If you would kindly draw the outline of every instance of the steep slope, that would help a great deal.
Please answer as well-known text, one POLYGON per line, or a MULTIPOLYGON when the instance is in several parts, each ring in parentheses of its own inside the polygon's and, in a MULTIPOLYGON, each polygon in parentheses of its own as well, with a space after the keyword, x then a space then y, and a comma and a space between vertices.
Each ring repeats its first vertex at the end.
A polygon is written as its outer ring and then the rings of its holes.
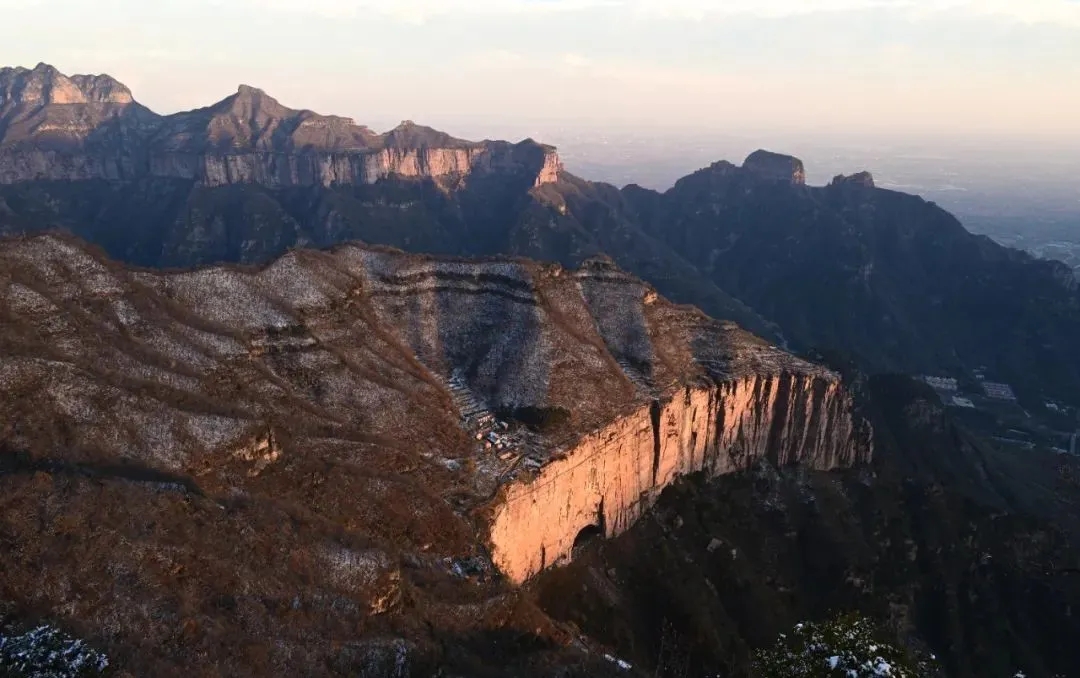
POLYGON ((148 130, 158 123, 159 117, 135 102, 128 88, 108 76, 79 75, 68 78, 49 65, 40 64, 33 69, 0 68, 0 183, 39 178, 60 178, 74 180, 101 178, 114 180, 134 176, 144 161, 143 137, 148 130))
POLYGON ((592 544, 567 567, 540 576, 534 589, 543 609, 611 646, 618 655, 661 676, 748 675, 751 650, 765 646, 796 623, 857 611, 878 620, 896 640, 935 654, 950 677, 1026 676, 1044 678, 1075 675, 1080 659, 1074 639, 1080 631, 1074 611, 1080 599, 1078 532, 1080 525, 1080 461, 1064 456, 998 451, 973 438, 953 422, 930 389, 902 376, 880 376, 864 381, 860 401, 874 422, 875 456, 870 469, 829 474, 758 467, 753 474, 711 480, 697 478, 667 490, 654 511, 625 534, 609 542, 592 544))
MULTIPOLYGON (((776 328, 716 286, 664 243, 645 234, 636 226, 613 218, 597 228, 561 214, 531 193, 532 179, 526 174, 509 172, 471 177, 468 184, 447 192, 431 181, 389 178, 372 185, 321 187, 268 188, 251 184, 207 187, 183 180, 154 178, 130 182, 29 182, 0 186, 0 234, 27 233, 58 226, 105 248, 113 257, 136 264, 159 267, 203 265, 220 262, 262 263, 295 246, 325 247, 355 239, 420 252, 460 255, 510 254, 556 261, 571 267, 605 251, 617 252, 622 267, 653 282, 661 293, 698 306, 715 317, 729 319, 762 336, 775 338, 776 328)), ((580 201, 617 216, 617 207, 607 206, 593 186, 563 174, 566 185, 583 186, 580 201)), ((607 195, 619 197, 613 188, 607 195)))
POLYGON ((351 244, 328 251, 297 250, 261 268, 218 267, 169 273, 124 268, 72 238, 49 235, 0 242, 0 544, 0 597, 30 615, 47 615, 95 642, 134 674, 181 675, 210 670, 261 675, 388 675, 396 660, 403 675, 430 675, 435 666, 520 665, 522 675, 545 675, 534 666, 585 666, 597 658, 511 586, 559 559, 557 545, 574 541, 595 496, 568 486, 557 503, 569 507, 563 523, 546 514, 551 560, 533 568, 534 548, 513 538, 533 526, 531 514, 509 508, 547 499, 566 462, 605 459, 607 479, 618 489, 635 482, 631 505, 614 490, 600 490, 610 535, 626 530, 680 473, 729 473, 761 460, 827 469, 866 461, 871 451, 837 374, 782 353, 731 325, 665 301, 646 285, 599 259, 575 271, 521 260, 435 259, 351 244), (487 449, 473 435, 487 410, 510 424, 487 449), (492 659, 492 638, 528 638, 504 664, 492 659), (605 455, 594 454, 600 439, 610 443, 605 455))
POLYGON ((623 190, 648 232, 662 238, 713 281, 782 326, 787 336, 801 346, 836 347, 859 357, 865 367, 877 370, 969 372, 983 365, 1033 400, 1043 392, 1074 401, 1080 393, 1080 359, 1072 348, 1080 336, 1080 294, 1072 271, 1054 262, 1040 261, 967 232, 952 215, 920 198, 875 187, 869 173, 839 178, 823 189, 801 185, 801 163, 794 159, 779 163, 795 176, 764 175, 750 157, 742 169, 723 162, 684 178, 663 196, 634 186, 623 190))

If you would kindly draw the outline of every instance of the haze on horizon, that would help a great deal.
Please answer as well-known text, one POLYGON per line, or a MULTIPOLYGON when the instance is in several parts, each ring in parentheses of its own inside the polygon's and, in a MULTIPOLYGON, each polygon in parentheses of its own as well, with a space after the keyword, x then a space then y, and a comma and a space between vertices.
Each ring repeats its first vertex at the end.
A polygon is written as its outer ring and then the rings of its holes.
POLYGON ((491 121, 633 128, 743 132, 777 131, 853 135, 903 134, 1032 136, 1073 144, 1080 139, 1080 3, 1076 0, 469 0, 103 0, 92 4, 74 0, 0 0, 0 41, 4 64, 30 66, 44 60, 67 72, 107 72, 130 86, 140 102, 163 113, 206 105, 233 92, 239 82, 261 87, 287 105, 349 116, 378 129, 407 118, 442 127, 491 121))

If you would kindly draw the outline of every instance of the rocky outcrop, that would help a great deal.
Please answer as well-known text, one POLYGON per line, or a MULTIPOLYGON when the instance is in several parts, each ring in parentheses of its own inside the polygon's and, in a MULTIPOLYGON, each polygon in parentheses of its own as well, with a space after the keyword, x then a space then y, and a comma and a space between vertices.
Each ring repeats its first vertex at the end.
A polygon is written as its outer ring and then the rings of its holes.
POLYGON ((745 160, 742 167, 762 179, 769 181, 789 183, 793 185, 805 185, 805 169, 802 161, 795 157, 762 150, 758 150, 749 155, 745 160))
POLYGON ((858 430, 851 413, 851 401, 833 375, 784 373, 767 375, 757 374, 710 386, 689 387, 665 399, 640 408, 578 441, 561 460, 546 466, 535 481, 510 485, 493 509, 490 537, 494 563, 513 581, 521 582, 549 566, 569 559, 576 544, 590 535, 612 537, 630 528, 657 499, 661 491, 680 476, 700 472, 712 477, 745 469, 763 459, 779 465, 800 463, 814 469, 827 470, 870 460, 871 448, 865 433, 858 430))
POLYGON ((69 78, 49 65, 42 63, 32 69, 4 67, 0 69, 0 105, 7 107, 53 104, 58 105, 85 104, 132 104, 134 100, 129 89, 108 75, 76 75, 69 78))
POLYGON ((874 188, 875 184, 873 176, 869 171, 863 171, 850 175, 838 175, 833 178, 830 184, 832 186, 859 186, 867 188, 874 188))
POLYGON ((136 104, 127 88, 108 76, 65 76, 44 63, 33 69, 0 69, 0 183, 40 180, 133 180, 148 176, 193 180, 203 185, 257 184, 269 187, 370 184, 387 177, 429 178, 448 185, 475 172, 524 172, 535 186, 556 181, 562 168, 555 149, 529 140, 517 144, 464 141, 408 121, 382 136, 348 118, 290 109, 257 88, 241 85, 236 93, 210 107, 161 117, 136 104))

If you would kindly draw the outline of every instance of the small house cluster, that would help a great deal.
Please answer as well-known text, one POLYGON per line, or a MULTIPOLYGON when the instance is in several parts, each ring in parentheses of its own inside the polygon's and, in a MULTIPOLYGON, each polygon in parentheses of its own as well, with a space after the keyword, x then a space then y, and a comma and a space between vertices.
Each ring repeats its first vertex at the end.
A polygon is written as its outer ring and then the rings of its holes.
POLYGON ((993 399, 1007 401, 1016 401, 1017 399, 1010 385, 1007 384, 983 381, 981 385, 986 396, 993 399))
MULTIPOLYGON (((460 412, 463 426, 473 437, 482 451, 497 455, 499 460, 517 467, 519 462, 525 469, 538 470, 544 465, 540 455, 528 452, 527 434, 522 431, 512 431, 508 423, 499 419, 486 405, 474 396, 462 375, 456 373, 448 381, 449 389, 460 412)), ((516 471, 509 476, 516 477, 516 471)))
MULTIPOLYGON (((977 407, 972 397, 961 393, 958 379, 949 377, 925 375, 920 378, 941 395, 944 401, 956 407, 968 409, 973 409, 977 407)), ((975 371, 974 375, 986 397, 995 400, 1013 402, 1017 402, 1017 397, 1009 384, 986 381, 985 374, 985 367, 975 371)))
POLYGON ((966 409, 975 409, 976 407, 973 401, 969 398, 957 395, 952 397, 951 401, 954 406, 966 409))
POLYGON ((929 385, 937 391, 956 392, 959 388, 957 379, 953 378, 930 376, 923 376, 922 379, 929 385))

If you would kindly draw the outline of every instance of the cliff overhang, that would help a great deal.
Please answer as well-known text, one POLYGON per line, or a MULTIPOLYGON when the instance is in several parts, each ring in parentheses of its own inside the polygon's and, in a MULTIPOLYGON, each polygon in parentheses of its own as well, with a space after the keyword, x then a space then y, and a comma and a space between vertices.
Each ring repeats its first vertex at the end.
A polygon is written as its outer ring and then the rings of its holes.
POLYGON ((813 372, 754 374, 703 385, 685 387, 640 407, 582 438, 529 479, 505 485, 490 509, 489 541, 493 562, 511 582, 520 584, 549 567, 571 560, 576 547, 593 536, 613 537, 629 529, 655 503, 663 489, 685 475, 700 473, 713 477, 747 469, 762 461, 781 466, 799 464, 817 470, 832 470, 868 462, 873 452, 869 425, 854 417, 851 397, 832 372, 813 372))

